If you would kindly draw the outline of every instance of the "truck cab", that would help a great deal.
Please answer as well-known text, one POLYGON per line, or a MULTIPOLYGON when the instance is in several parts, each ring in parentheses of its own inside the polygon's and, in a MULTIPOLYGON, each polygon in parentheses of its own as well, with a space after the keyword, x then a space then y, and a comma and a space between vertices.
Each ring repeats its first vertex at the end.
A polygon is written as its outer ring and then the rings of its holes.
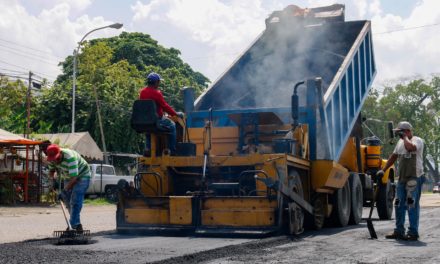
POLYGON ((86 195, 98 195, 105 194, 106 198, 112 201, 116 201, 117 195, 117 185, 119 180, 123 179, 128 182, 133 181, 133 177, 131 176, 116 175, 114 166, 105 164, 90 164, 91 175, 91 179, 89 187, 86 192, 86 195))

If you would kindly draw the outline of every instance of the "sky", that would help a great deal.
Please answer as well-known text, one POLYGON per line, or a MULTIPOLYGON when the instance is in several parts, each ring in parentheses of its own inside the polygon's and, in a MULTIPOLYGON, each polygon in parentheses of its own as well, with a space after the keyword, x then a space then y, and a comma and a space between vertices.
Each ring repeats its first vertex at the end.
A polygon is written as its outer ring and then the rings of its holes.
POLYGON ((372 20, 373 41, 377 70, 375 85, 382 85, 388 82, 420 76, 425 77, 440 73, 440 0, 349 0, 337 2, 326 0, 151 0, 0 0, 0 73, 6 73, 10 75, 25 76, 28 71, 34 72, 37 78, 46 78, 52 82, 61 71, 58 63, 73 52, 81 38, 90 30, 117 22, 125 24, 122 29, 106 29, 93 32, 87 39, 117 36, 122 32, 141 32, 149 35, 165 47, 173 47, 181 51, 181 58, 193 68, 208 77, 211 81, 215 81, 258 36, 265 28, 265 20, 274 10, 281 10, 289 4, 293 4, 303 7, 314 7, 338 3, 345 4, 346 20, 372 20))

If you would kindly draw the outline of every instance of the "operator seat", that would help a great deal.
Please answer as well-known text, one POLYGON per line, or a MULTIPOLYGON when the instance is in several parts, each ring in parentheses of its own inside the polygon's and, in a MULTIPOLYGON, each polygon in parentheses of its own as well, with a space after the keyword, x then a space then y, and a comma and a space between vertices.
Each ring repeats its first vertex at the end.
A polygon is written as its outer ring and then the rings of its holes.
POLYGON ((133 105, 132 111, 131 122, 131 127, 138 133, 145 133, 149 134, 153 133, 158 134, 169 134, 170 130, 166 127, 161 126, 159 122, 160 119, 157 113, 156 104, 154 100, 136 100, 133 105))
POLYGON ((163 150, 168 149, 168 142, 167 138, 172 133, 168 127, 161 126, 160 122, 160 118, 157 113, 156 107, 156 102, 153 100, 136 100, 133 105, 132 111, 131 122, 131 127, 138 133, 146 133, 146 140, 150 140, 151 143, 151 149, 143 155, 156 155, 156 153, 161 153, 163 150), (151 139, 148 138, 150 134, 151 139))

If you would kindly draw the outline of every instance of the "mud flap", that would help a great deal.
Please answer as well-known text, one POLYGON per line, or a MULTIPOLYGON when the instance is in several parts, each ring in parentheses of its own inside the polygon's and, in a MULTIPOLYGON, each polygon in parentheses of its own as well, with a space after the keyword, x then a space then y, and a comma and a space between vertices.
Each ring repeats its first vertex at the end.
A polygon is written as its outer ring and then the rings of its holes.
POLYGON ((376 239, 378 238, 375 230, 373 224, 372 219, 372 215, 374 207, 374 206, 376 202, 378 191, 379 186, 375 186, 376 189, 373 195, 373 199, 371 202, 371 206, 368 219, 367 220, 367 226, 370 236, 371 239, 376 239))

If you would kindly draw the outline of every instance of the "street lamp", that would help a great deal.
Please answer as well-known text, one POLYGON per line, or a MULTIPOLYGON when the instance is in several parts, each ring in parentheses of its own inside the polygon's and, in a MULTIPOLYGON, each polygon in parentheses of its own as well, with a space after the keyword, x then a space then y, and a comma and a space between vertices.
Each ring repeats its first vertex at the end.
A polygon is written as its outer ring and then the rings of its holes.
POLYGON ((85 38, 90 34, 95 31, 107 28, 121 29, 120 28, 124 25, 120 23, 115 23, 110 25, 94 29, 85 34, 78 44, 78 47, 74 50, 73 65, 73 76, 72 97, 72 119, 71 132, 74 133, 75 131, 75 100, 76 80, 77 56, 80 48, 80 47, 85 38))
MULTIPOLYGON (((387 128, 389 135, 389 142, 391 145, 393 141, 392 141, 395 136, 393 130, 394 126, 392 121, 386 121, 378 119, 372 118, 368 118, 364 120, 362 124, 366 128, 367 128, 372 135, 376 135, 374 133, 366 124, 367 121, 371 121, 379 123, 385 123, 387 124, 387 128)), ((384 137, 385 138, 386 138, 385 134, 384 137)))

